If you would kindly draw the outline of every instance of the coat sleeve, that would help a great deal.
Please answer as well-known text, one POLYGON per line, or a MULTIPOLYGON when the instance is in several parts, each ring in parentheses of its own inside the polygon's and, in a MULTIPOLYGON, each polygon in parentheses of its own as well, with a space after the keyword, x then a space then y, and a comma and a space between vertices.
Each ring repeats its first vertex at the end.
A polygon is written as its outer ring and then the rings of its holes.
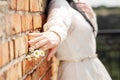
POLYGON ((56 33, 60 36, 61 40, 61 42, 66 38, 67 34, 67 32, 71 24, 71 20, 70 7, 68 3, 67 4, 66 0, 52 0, 49 5, 49 11, 47 21, 44 25, 44 27, 43 25, 44 31, 52 31, 56 33))

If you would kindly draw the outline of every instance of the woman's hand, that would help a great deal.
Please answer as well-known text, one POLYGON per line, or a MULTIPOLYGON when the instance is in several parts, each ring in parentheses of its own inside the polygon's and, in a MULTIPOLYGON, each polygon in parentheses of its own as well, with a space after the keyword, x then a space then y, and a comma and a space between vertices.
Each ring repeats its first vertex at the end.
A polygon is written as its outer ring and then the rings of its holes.
POLYGON ((30 38, 31 37, 35 37, 33 39, 29 41, 30 48, 35 49, 40 49, 44 51, 49 50, 48 57, 48 61, 49 61, 56 51, 60 43, 60 38, 58 34, 54 32, 46 31, 48 32, 38 33, 30 33, 28 34, 30 38))

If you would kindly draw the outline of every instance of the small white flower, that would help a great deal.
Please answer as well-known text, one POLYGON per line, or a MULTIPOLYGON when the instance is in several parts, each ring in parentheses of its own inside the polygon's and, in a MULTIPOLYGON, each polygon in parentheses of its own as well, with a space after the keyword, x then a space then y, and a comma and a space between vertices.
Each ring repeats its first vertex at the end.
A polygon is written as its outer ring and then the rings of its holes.
POLYGON ((45 52, 42 50, 40 50, 40 56, 43 56, 41 57, 45 56, 45 52))
POLYGON ((33 52, 33 56, 36 58, 39 58, 41 54, 41 51, 40 50, 36 50, 33 52))
POLYGON ((29 62, 30 61, 32 60, 31 55, 27 55, 26 58, 29 62))
POLYGON ((33 53, 35 51, 33 50, 35 49, 31 48, 29 49, 30 53, 33 53))

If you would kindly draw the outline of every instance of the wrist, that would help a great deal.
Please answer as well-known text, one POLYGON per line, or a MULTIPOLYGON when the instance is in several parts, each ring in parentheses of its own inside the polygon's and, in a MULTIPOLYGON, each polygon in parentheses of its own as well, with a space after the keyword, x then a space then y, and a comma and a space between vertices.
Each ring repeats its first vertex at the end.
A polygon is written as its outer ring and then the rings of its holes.
POLYGON ((52 33, 58 38, 59 42, 61 42, 61 38, 59 34, 58 33, 54 31, 49 31, 52 33))

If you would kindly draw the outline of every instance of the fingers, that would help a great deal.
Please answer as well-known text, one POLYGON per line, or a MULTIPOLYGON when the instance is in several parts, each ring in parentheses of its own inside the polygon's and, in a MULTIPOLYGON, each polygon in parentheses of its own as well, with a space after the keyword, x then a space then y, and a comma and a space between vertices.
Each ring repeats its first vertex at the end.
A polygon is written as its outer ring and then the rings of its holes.
POLYGON ((48 43, 44 45, 41 47, 39 48, 42 49, 44 51, 45 51, 51 48, 52 47, 50 43, 48 41, 48 43))
POLYGON ((48 54, 48 57, 47 59, 49 62, 56 51, 57 49, 57 47, 53 48, 52 48, 48 54))
POLYGON ((29 46, 31 46, 38 42, 39 41, 40 41, 45 38, 41 36, 42 37, 37 37, 27 42, 31 45, 29 46))
POLYGON ((48 43, 48 40, 47 39, 43 39, 39 41, 29 48, 37 49, 44 45, 48 43))

